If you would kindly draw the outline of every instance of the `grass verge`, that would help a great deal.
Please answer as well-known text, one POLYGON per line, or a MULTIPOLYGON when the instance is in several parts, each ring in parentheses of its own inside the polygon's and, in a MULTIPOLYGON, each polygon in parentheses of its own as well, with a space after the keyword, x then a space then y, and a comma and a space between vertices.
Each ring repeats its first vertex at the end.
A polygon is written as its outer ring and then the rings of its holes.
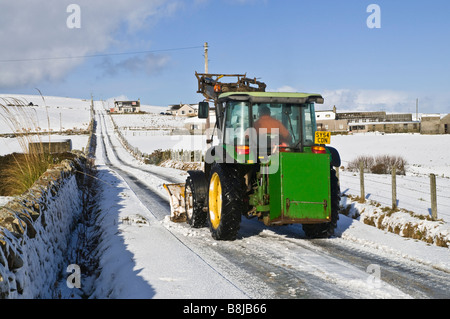
POLYGON ((358 196, 346 195, 342 197, 345 198, 346 205, 341 209, 341 213, 345 215, 359 220, 365 224, 375 227, 379 229, 399 235, 403 237, 418 240, 441 247, 450 248, 450 237, 448 233, 448 226, 441 220, 433 221, 431 217, 422 215, 403 209, 393 209, 383 206, 379 203, 372 201, 362 204, 358 196))
MULTIPOLYGON (((21 100, 14 98, 0 98, 0 116, 9 127, 19 143, 22 153, 15 153, 5 156, 0 157, 0 196, 11 196, 20 195, 27 191, 44 172, 70 155, 54 154, 45 153, 44 144, 41 139, 39 121, 34 109, 21 100), (38 147, 29 148, 30 143, 35 143, 38 147)), ((50 120, 47 112, 47 120, 50 133, 50 120)), ((50 143, 50 135, 47 142, 50 143)))

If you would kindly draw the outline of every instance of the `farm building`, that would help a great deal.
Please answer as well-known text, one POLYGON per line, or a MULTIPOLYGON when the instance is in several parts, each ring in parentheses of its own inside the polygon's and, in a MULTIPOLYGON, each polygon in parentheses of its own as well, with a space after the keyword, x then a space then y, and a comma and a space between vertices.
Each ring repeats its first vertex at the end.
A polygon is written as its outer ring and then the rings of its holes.
MULTIPOLYGON (((192 134, 204 134, 206 130, 206 119, 200 119, 197 117, 193 117, 185 120, 184 125, 185 123, 185 128, 192 134)), ((211 114, 210 117, 210 129, 213 129, 215 125, 216 121, 216 119, 215 115, 211 114)))
POLYGON ((333 110, 323 111, 316 111, 316 121, 318 129, 339 133, 348 131, 355 132, 364 132, 377 131, 389 133, 398 132, 420 132, 420 123, 412 121, 412 114, 388 114, 384 111, 372 112, 346 112, 338 113, 335 106, 333 110))
POLYGON ((356 123, 352 123, 348 124, 350 132, 373 132, 396 133, 420 133, 420 122, 412 121, 407 121, 405 122, 374 122, 356 123))
POLYGON ((333 132, 348 132, 348 121, 344 119, 337 119, 336 109, 334 106, 333 110, 323 111, 316 111, 316 122, 318 130, 321 130, 333 132))
POLYGON ((375 131, 387 133, 410 133, 433 134, 450 134, 450 114, 446 115, 434 114, 422 114, 420 121, 412 121, 413 117, 411 113, 388 114, 384 111, 372 112, 346 112, 338 113, 335 106, 332 110, 320 111, 316 111, 316 120, 318 129, 337 133, 344 132, 375 132, 375 131))
POLYGON ((450 134, 450 114, 448 114, 442 118, 440 122, 440 134, 450 134))
POLYGON ((450 114, 446 115, 434 114, 423 114, 421 118, 421 134, 450 134, 450 114))

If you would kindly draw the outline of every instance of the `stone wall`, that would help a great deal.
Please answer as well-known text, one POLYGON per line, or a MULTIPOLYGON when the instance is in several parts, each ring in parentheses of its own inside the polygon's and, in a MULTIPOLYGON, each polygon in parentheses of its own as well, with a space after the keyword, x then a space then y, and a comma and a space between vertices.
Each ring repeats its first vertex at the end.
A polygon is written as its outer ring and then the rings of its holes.
POLYGON ((0 209, 0 298, 52 298, 52 287, 61 275, 61 271, 65 268, 65 252, 78 216, 83 209, 83 200, 81 190, 85 178, 88 161, 83 154, 79 154, 74 160, 66 160, 57 166, 47 171, 25 194, 16 198, 0 209))
POLYGON ((59 153, 70 152, 72 149, 72 143, 71 139, 64 139, 55 141, 47 142, 30 142, 28 145, 28 152, 31 153, 37 154, 42 153, 59 153))

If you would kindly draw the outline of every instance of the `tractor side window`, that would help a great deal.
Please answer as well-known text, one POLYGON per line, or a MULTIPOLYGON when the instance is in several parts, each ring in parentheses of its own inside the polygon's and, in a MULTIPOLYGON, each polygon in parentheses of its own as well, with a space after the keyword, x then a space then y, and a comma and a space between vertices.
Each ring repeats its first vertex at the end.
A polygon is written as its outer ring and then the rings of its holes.
POLYGON ((306 146, 310 146, 314 144, 314 134, 315 126, 314 109, 314 105, 312 102, 311 104, 307 104, 306 107, 302 107, 303 112, 303 116, 304 122, 303 129, 304 145, 306 146))
POLYGON ((302 108, 298 105, 294 105, 288 104, 284 106, 283 115, 283 123, 288 130, 292 137, 291 141, 291 145, 297 145, 299 141, 300 135, 300 117, 301 119, 300 113, 302 108))
POLYGON ((226 106, 225 138, 225 144, 244 145, 245 143, 245 132, 249 127, 249 108, 247 102, 228 102, 226 106))

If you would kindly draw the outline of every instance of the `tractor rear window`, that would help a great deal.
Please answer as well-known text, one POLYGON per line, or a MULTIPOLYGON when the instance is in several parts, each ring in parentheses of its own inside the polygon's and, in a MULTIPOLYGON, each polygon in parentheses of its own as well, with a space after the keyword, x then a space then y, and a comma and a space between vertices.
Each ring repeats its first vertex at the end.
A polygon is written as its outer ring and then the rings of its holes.
POLYGON ((253 124, 255 124, 264 114, 268 115, 279 123, 280 144, 285 144, 292 147, 297 147, 303 144, 303 146, 313 146, 315 125, 314 112, 314 104, 287 104, 261 103, 252 105, 253 124), (284 137, 283 134, 289 134, 289 138, 284 137))
POLYGON ((301 145, 306 146, 313 146, 315 125, 314 110, 314 104, 295 104, 273 103, 256 103, 251 105, 247 102, 229 101, 226 106, 225 139, 225 144, 243 145, 248 144, 249 129, 254 128, 261 134, 261 129, 264 129, 263 133, 271 135, 272 140, 274 137, 279 144, 297 148, 301 145))

